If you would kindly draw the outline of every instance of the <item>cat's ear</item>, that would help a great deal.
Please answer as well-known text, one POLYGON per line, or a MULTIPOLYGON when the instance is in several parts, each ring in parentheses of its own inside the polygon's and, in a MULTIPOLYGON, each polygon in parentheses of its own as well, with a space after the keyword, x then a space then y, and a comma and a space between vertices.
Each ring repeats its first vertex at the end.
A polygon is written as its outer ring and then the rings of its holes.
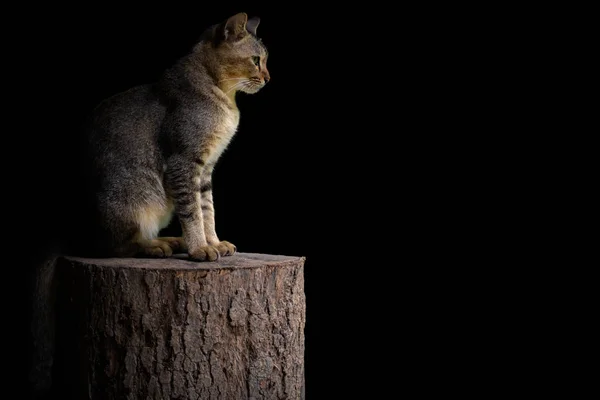
POLYGON ((222 31, 223 39, 230 41, 236 41, 242 38, 246 35, 246 26, 248 19, 247 14, 242 12, 235 15, 229 18, 224 22, 222 31))
POLYGON ((246 27, 247 31, 251 33, 252 35, 257 36, 256 30, 260 22, 260 18, 258 17, 253 17, 247 20, 246 27))

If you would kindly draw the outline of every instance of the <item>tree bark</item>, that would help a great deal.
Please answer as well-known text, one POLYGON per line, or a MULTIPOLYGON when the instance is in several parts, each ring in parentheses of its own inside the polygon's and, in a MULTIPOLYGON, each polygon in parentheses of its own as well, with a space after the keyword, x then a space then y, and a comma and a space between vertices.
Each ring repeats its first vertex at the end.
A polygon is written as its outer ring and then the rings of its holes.
POLYGON ((56 347, 53 371, 54 396, 63 399, 224 399, 228 400, 259 399, 304 399, 304 345, 305 303, 303 270, 305 258, 239 253, 215 262, 196 263, 181 259, 87 259, 68 257, 59 258, 56 269, 58 284, 56 302, 56 347))

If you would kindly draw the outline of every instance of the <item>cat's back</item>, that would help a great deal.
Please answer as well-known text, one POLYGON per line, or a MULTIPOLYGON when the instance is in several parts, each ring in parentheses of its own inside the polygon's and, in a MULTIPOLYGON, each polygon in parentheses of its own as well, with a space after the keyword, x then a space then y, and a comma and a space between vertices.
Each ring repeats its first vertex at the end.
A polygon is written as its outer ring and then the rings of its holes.
POLYGON ((119 143, 134 139, 138 140, 154 135, 158 129, 161 121, 164 117, 166 107, 161 102, 154 85, 149 84, 137 86, 104 99, 93 111, 88 128, 91 140, 107 141, 113 143, 119 143))
POLYGON ((136 163, 155 162, 157 154, 157 139, 160 126, 166 112, 166 108, 161 102, 154 85, 149 84, 137 86, 114 95, 104 100, 93 110, 87 129, 89 149, 93 154, 95 159, 107 162, 136 163))

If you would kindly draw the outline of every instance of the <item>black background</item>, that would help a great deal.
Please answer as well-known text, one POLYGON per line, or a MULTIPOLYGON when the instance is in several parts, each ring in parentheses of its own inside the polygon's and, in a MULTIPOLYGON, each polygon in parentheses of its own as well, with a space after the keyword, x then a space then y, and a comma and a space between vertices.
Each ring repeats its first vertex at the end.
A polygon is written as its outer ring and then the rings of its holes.
POLYGON ((462 176, 454 170, 465 161, 451 150, 461 138, 438 129, 442 125, 465 129, 455 123, 458 97, 449 95, 447 75, 455 61, 437 41, 429 42, 430 27, 424 14, 403 14, 391 9, 329 8, 285 4, 247 7, 230 3, 222 7, 177 2, 133 5, 96 2, 78 6, 35 6, 4 15, 16 24, 8 31, 4 83, 12 89, 4 95, 10 106, 6 115, 4 155, 8 199, 7 252, 19 255, 7 272, 7 281, 15 282, 6 311, 14 354, 11 360, 17 390, 26 379, 29 356, 27 274, 45 254, 58 248, 70 218, 77 218, 78 177, 76 163, 80 124, 95 105, 109 95, 157 79, 161 72, 188 51, 205 28, 241 11, 262 18, 257 32, 268 48, 271 82, 257 95, 238 95, 241 120, 237 135, 217 165, 213 182, 218 235, 246 252, 305 256, 306 326, 306 398, 317 399, 353 392, 360 384, 368 385, 373 395, 399 379, 407 386, 435 371, 445 362, 429 365, 431 349, 442 347, 448 336, 439 335, 438 318, 433 329, 424 328, 445 311, 443 305, 421 316, 432 300, 430 294, 448 275, 436 272, 438 260, 460 250, 448 244, 457 237, 452 220, 462 217, 451 209, 460 192, 462 176), (426 283, 413 278, 426 275, 426 283))

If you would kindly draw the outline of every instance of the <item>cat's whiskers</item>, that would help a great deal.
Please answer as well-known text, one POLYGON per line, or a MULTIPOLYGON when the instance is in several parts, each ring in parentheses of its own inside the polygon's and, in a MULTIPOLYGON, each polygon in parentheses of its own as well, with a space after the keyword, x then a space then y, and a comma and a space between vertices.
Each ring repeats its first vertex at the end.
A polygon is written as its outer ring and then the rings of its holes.
POLYGON ((229 78, 227 79, 219 80, 218 83, 226 81, 235 80, 244 80, 248 78, 229 78))
POLYGON ((244 78, 244 81, 236 83, 227 90, 226 94, 228 94, 233 90, 243 87, 247 82, 248 80, 244 78))
POLYGON ((230 94, 229 93, 238 89, 242 87, 244 84, 245 83, 241 82, 239 83, 238 83, 229 88, 226 92, 226 94, 230 94))

